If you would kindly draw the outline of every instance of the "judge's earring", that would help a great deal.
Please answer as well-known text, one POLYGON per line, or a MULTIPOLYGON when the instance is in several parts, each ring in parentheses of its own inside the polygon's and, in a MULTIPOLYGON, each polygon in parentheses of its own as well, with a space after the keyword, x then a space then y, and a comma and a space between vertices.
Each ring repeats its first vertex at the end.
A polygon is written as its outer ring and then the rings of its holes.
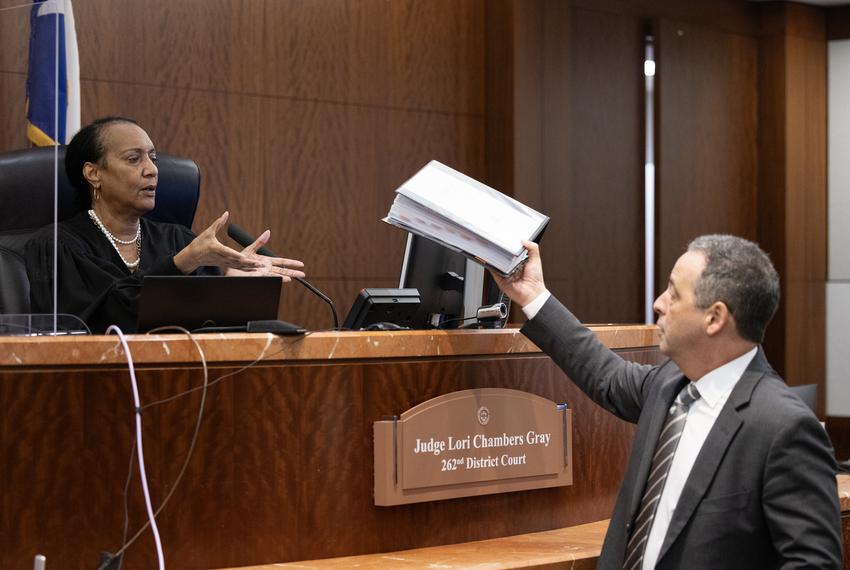
POLYGON ((93 201, 98 201, 100 197, 100 186, 98 185, 92 187, 93 191, 93 201))

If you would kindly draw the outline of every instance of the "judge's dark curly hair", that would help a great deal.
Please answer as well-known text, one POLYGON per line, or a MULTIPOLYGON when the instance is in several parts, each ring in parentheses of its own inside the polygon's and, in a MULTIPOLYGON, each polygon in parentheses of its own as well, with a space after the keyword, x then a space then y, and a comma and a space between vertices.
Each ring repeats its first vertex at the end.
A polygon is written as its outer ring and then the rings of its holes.
POLYGON ((65 161, 66 175, 77 192, 77 204, 79 209, 86 210, 91 209, 91 190, 88 182, 83 175, 83 166, 88 162, 101 164, 106 150, 103 139, 103 133, 106 127, 118 123, 129 123, 139 125, 136 121, 129 118, 117 116, 110 116, 101 118, 85 126, 78 132, 74 136, 66 148, 65 161))

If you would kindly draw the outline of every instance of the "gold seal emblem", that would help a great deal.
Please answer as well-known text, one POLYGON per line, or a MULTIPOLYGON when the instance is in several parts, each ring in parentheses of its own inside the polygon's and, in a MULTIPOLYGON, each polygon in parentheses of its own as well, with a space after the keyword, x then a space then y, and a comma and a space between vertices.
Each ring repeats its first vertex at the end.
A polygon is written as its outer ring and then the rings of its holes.
POLYGON ((485 406, 481 406, 477 411, 477 418, 480 425, 485 426, 489 423, 491 416, 489 409, 485 406))

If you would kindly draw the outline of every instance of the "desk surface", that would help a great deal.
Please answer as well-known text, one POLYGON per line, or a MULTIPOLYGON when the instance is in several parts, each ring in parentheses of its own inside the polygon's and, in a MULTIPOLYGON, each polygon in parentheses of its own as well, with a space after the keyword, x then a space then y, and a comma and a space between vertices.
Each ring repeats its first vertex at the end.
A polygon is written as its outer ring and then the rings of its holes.
MULTIPOLYGON (((449 356, 506 355, 541 352, 538 348, 516 329, 489 330, 344 332, 315 332, 300 336, 277 336, 270 334, 201 334, 195 336, 209 363, 262 360, 267 362, 295 360, 334 361, 354 359, 423 358, 449 356)), ((116 336, 90 336, 42 337, 0 337, 0 368, 56 366, 101 366, 126 364, 125 356, 116 336)), ((127 336, 135 364, 177 365, 198 361, 197 347, 183 334, 127 336)), ((656 325, 602 325, 590 327, 607 346, 613 349, 658 346, 658 331, 656 325)))
POLYGON ((603 520, 576 526, 466 543, 376 554, 235 568, 228 570, 273 570, 279 568, 296 568, 304 570, 317 570, 351 568, 365 569, 380 568, 458 570, 472 568, 485 568, 489 570, 502 570, 524 568, 561 567, 556 565, 568 563, 571 570, 591 569, 595 567, 610 520, 603 520))

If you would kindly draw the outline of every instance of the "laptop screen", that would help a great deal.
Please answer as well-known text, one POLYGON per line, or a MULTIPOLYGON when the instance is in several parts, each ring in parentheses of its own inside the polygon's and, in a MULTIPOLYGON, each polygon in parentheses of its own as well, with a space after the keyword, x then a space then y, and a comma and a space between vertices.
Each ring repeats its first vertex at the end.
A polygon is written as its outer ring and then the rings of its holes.
POLYGON ((139 311, 138 332, 142 333, 158 327, 173 325, 180 326, 189 330, 212 327, 244 327, 248 321, 277 319, 282 280, 278 277, 208 276, 145 276, 143 280, 139 311))

